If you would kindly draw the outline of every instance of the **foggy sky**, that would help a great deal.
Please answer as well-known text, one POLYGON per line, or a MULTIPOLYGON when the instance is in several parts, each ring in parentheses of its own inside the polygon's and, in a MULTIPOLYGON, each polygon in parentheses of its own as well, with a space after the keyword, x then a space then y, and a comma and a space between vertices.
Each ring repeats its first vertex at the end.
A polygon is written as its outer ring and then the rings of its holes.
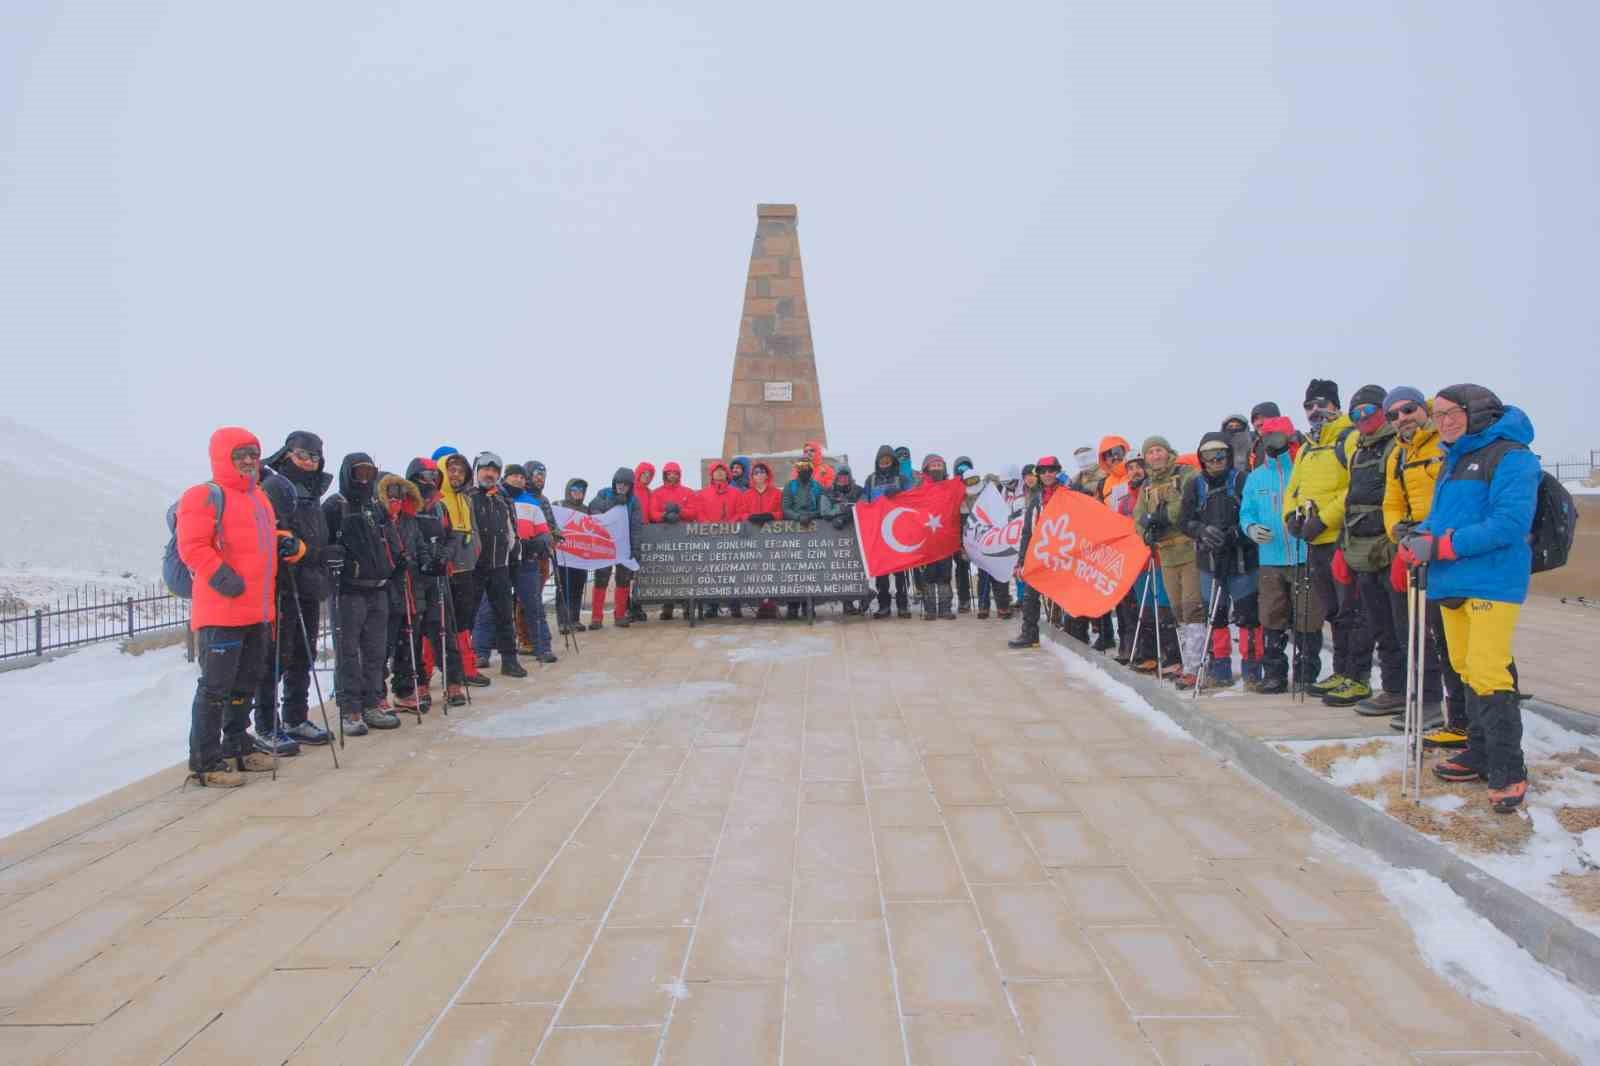
POLYGON ((984 470, 1119 434, 1163 433, 1187 450, 1225 414, 1273 398, 1295 415, 1309 377, 1425 388, 1476 379, 1528 410, 1547 459, 1600 449, 1592 412, 1600 344, 1597 106, 1600 5, 1585 2, 837 5, 542 3, 8 2, 0 7, 0 332, 6 413, 175 484, 206 476, 205 439, 217 424, 246 424, 273 447, 294 427, 322 432, 332 456, 365 449, 393 468, 441 443, 547 461, 554 483, 577 472, 599 485, 618 464, 709 456, 718 451, 757 201, 795 202, 830 443, 865 466, 879 442, 973 456, 984 470))

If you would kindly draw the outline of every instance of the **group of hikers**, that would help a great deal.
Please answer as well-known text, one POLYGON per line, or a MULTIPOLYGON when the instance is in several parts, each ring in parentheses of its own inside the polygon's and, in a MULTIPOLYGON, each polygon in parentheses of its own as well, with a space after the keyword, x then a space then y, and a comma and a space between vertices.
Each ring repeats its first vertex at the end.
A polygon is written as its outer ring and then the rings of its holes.
MULTIPOLYGON (((1198 692, 1232 685, 1235 648, 1245 690, 1278 695, 1296 688, 1357 714, 1398 716, 1406 705, 1408 589, 1427 585, 1421 691, 1428 745, 1455 749, 1434 771, 1449 780, 1486 780, 1495 810, 1514 810, 1526 792, 1512 635, 1529 584, 1531 529, 1541 476, 1529 418, 1482 386, 1359 388, 1343 408, 1336 383, 1314 378, 1304 393, 1304 433, 1270 401, 1226 418, 1187 455, 1156 434, 1135 450, 1119 435, 1077 450, 1070 480, 1055 456, 980 477, 971 459, 930 454, 914 469, 909 447, 881 446, 866 479, 828 463, 820 442, 807 443, 780 490, 770 462, 740 456, 710 464, 704 488, 685 487, 679 465, 625 467, 591 498, 587 481, 573 477, 552 501, 543 462, 503 465, 497 454, 442 447, 393 474, 359 451, 342 458, 333 495, 319 435, 298 430, 265 459, 256 436, 236 426, 216 430, 209 445, 213 481, 189 488, 176 507, 175 550, 194 578, 191 614, 202 671, 191 715, 189 770, 204 785, 233 788, 280 757, 332 739, 308 714, 322 602, 331 598, 338 712, 344 737, 399 726, 397 712, 428 713, 435 670, 448 706, 467 702, 467 687, 491 684, 481 669, 498 652, 502 676, 527 677, 521 656, 556 663, 543 592, 553 578, 559 632, 582 629, 588 570, 560 564, 554 505, 592 514, 626 507, 633 546, 646 523, 829 521, 843 529, 853 506, 953 476, 966 483, 964 515, 990 482, 1023 514, 1019 558, 1025 559, 1038 519, 1058 491, 1084 492, 1131 519, 1153 554, 1112 614, 1082 619, 1049 607, 1053 623, 1135 669, 1198 692), (1332 670, 1322 675, 1323 626, 1331 630, 1332 670)), ((909 617, 914 594, 926 619, 1013 614, 1012 589, 962 555, 876 579, 876 618, 909 617)), ((602 628, 609 588, 614 626, 643 621, 627 565, 594 570, 586 629, 602 628)), ((1046 600, 1018 580, 1022 627, 1010 647, 1036 646, 1046 600)), ((870 601, 846 602, 846 614, 867 614, 870 601)))

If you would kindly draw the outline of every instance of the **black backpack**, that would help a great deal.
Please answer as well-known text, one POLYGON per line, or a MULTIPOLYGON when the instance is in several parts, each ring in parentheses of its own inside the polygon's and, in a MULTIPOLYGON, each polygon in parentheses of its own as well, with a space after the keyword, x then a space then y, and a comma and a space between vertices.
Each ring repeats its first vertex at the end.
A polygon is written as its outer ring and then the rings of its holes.
MULTIPOLYGON (((1531 572, 1536 574, 1566 566, 1575 538, 1579 515, 1572 495, 1559 479, 1547 471, 1541 471, 1535 511, 1528 538, 1532 553, 1531 572)), ((1507 452, 1527 448, 1516 442, 1500 441, 1485 448, 1486 480, 1492 478, 1499 461, 1507 452)))
MULTIPOLYGON (((178 502, 174 501, 167 511, 166 521, 171 535, 163 553, 162 572, 165 585, 172 594, 184 599, 191 599, 193 594, 193 573, 179 556, 176 539, 176 529, 178 502)), ((206 483, 209 491, 211 506, 215 513, 215 520, 213 540, 215 546, 220 552, 223 546, 222 535, 222 522, 225 505, 225 496, 220 486, 214 480, 206 483)))

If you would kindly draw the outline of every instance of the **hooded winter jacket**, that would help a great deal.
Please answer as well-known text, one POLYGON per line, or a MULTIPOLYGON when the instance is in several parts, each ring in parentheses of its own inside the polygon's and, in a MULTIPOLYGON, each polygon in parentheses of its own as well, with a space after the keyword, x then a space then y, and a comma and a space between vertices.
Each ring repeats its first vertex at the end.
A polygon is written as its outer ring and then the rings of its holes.
POLYGON ((1429 565, 1428 599, 1439 600, 1466 597, 1521 604, 1526 599, 1532 562, 1529 534, 1535 513, 1541 472, 1538 458, 1529 448, 1534 438, 1534 426, 1523 411, 1508 405, 1494 422, 1448 445, 1428 517, 1422 521, 1417 530, 1439 536, 1449 532, 1456 559, 1436 559, 1429 565))
POLYGON ((1203 471, 1188 479, 1183 489, 1179 525, 1191 540, 1200 568, 1206 572, 1234 575, 1255 571, 1259 565, 1256 545, 1243 535, 1239 523, 1246 477, 1236 466, 1228 433, 1218 431, 1203 434, 1200 447, 1215 441, 1229 446, 1229 463, 1220 476, 1214 477, 1203 471), (1204 544, 1203 535, 1206 526, 1215 526, 1224 533, 1225 543, 1215 550, 1204 544))
POLYGON ((670 460, 663 466, 663 483, 649 493, 648 502, 641 500, 641 507, 645 508, 649 523, 665 522, 667 507, 678 506, 680 521, 694 521, 694 502, 695 492, 682 483, 682 470, 680 464, 670 460), (679 480, 676 484, 666 482, 666 476, 677 473, 679 480))
POLYGON ((782 492, 780 504, 783 518, 788 521, 811 522, 818 518, 821 512, 823 490, 817 477, 803 478, 797 477, 790 481, 782 492))
POLYGON ((548 556, 552 543, 550 529, 538 496, 527 489, 508 489, 509 499, 513 509, 513 520, 518 541, 520 560, 529 565, 534 565, 536 561, 548 556))
POLYGON ((1351 452, 1349 466, 1350 478, 1346 496, 1345 519, 1340 541, 1348 565, 1358 572, 1377 572, 1388 568, 1394 556, 1394 542, 1389 539, 1384 518, 1384 504, 1388 469, 1397 440, 1394 424, 1385 419, 1378 430, 1370 435, 1359 431, 1351 440, 1355 446, 1351 452))
POLYGON ((1401 523, 1417 523, 1429 516, 1437 480, 1442 470, 1445 452, 1437 427, 1430 421, 1419 427, 1408 442, 1403 440, 1397 444, 1387 465, 1383 506, 1386 531, 1392 541, 1398 541, 1397 528, 1401 523))
POLYGON ((771 483, 769 466, 763 462, 757 462, 751 470, 759 469, 767 472, 768 482, 765 490, 757 490, 753 478, 751 488, 742 494, 740 516, 741 520, 757 514, 768 514, 774 519, 782 518, 782 491, 771 483))
POLYGON ((342 461, 339 477, 339 491, 323 503, 323 511, 331 542, 344 547, 345 559, 339 579, 341 587, 364 589, 383 588, 403 556, 403 547, 390 520, 386 505, 376 492, 380 478, 371 457, 365 453, 349 453, 342 461), (355 468, 363 465, 375 468, 372 480, 362 484, 354 476, 355 468))
POLYGON ((730 470, 730 485, 741 491, 747 490, 749 486, 751 467, 751 462, 749 456, 734 456, 730 465, 738 464, 743 472, 735 478, 730 470))
POLYGON ((1233 431, 1225 429, 1219 430, 1230 446, 1233 457, 1233 464, 1242 474, 1249 469, 1250 455, 1254 442, 1254 436, 1249 428, 1251 422, 1244 415, 1233 414, 1226 417, 1222 423, 1224 427, 1231 421, 1237 421, 1243 424, 1244 428, 1233 431))
POLYGON ((826 518, 846 513, 863 497, 863 489, 855 483, 851 469, 847 464, 841 464, 836 471, 833 485, 823 494, 820 516, 826 518))
MULTIPOLYGON (((652 516, 652 500, 657 489, 650 486, 649 482, 656 475, 656 468, 649 461, 642 461, 634 468, 634 495, 638 502, 643 522, 660 521, 652 516)), ((668 467, 677 465, 668 463, 668 467)))
POLYGON ((535 469, 542 473, 546 472, 545 464, 536 460, 527 460, 523 464, 528 480, 526 492, 538 505, 541 509, 544 521, 550 531, 554 531, 556 527, 550 500, 545 492, 534 487, 533 480, 535 469))
POLYGON ((277 522, 272 503, 256 481, 240 474, 232 465, 233 448, 260 443, 254 435, 239 427, 222 427, 212 434, 208 448, 213 481, 222 489, 224 503, 220 544, 213 541, 217 517, 212 507, 210 487, 204 483, 188 488, 180 498, 176 518, 177 553, 194 576, 190 627, 196 631, 209 626, 239 627, 275 620, 274 588, 277 569, 277 522), (211 582, 227 583, 227 575, 218 576, 224 568, 243 581, 243 590, 238 596, 225 596, 211 582))
POLYGON ((447 551, 445 511, 438 491, 425 496, 418 478, 421 473, 428 470, 437 470, 437 464, 430 459, 419 457, 413 459, 406 468, 406 479, 418 488, 415 513, 408 513, 404 506, 401 511, 402 519, 397 524, 406 553, 418 571, 430 579, 443 574, 447 551))
POLYGON ((451 573, 474 570, 481 554, 481 547, 473 517, 473 510, 470 498, 472 475, 471 467, 466 458, 454 449, 441 448, 434 457, 441 471, 440 503, 444 513, 447 535, 447 560, 451 573), (452 464, 458 465, 466 477, 465 488, 458 492, 451 484, 448 467, 452 464))
POLYGON ((587 481, 581 478, 570 478, 564 487, 563 496, 558 505, 585 514, 590 513, 588 505, 583 499, 588 487, 587 481), (577 500, 573 499, 575 489, 576 490, 577 500))
MULTIPOLYGON (((735 522, 740 514, 742 492, 728 481, 718 484, 713 476, 711 481, 695 495, 691 505, 692 515, 690 520, 700 522, 735 522)), ((726 473, 727 468, 718 460, 710 465, 708 473, 712 475, 719 469, 726 473)))
POLYGON ((636 559, 644 522, 642 508, 633 491, 635 484, 635 474, 625 467, 620 467, 614 474, 611 485, 600 490, 589 504, 589 513, 600 514, 619 506, 626 506, 629 516, 630 558, 636 559), (626 485, 627 491, 620 493, 614 487, 619 484, 626 485))
POLYGON ((1355 428, 1347 415, 1341 414, 1324 424, 1314 441, 1303 447, 1297 457, 1284 504, 1285 517, 1307 502, 1315 503, 1318 514, 1326 529, 1311 542, 1315 544, 1330 544, 1338 540, 1343 526, 1347 491, 1349 486, 1349 460, 1355 446, 1355 428))
MULTIPOLYGON (((316 471, 303 471, 288 457, 292 447, 309 447, 321 452, 321 439, 303 430, 290 434, 285 445, 261 463, 261 485, 273 507, 279 529, 293 533, 306 547, 306 552, 298 564, 293 564, 295 579, 294 587, 303 599, 321 599, 328 595, 331 587, 323 552, 328 544, 326 524, 321 513, 321 499, 331 485, 333 477, 324 470, 325 462, 319 461, 316 471)), ((284 570, 280 574, 283 586, 279 591, 286 594, 291 590, 284 570)))
POLYGON ((520 544, 517 538, 514 511, 507 486, 498 483, 490 489, 476 486, 467 494, 472 507, 472 522, 479 535, 480 551, 476 569, 485 572, 491 569, 505 567, 520 558, 520 544))
POLYGON ((1273 532, 1273 540, 1258 547, 1259 565, 1284 567, 1303 564, 1307 557, 1307 548, 1304 541, 1289 535, 1285 526, 1285 509, 1283 505, 1294 464, 1289 451, 1277 456, 1267 455, 1263 464, 1255 468, 1246 478, 1239 518, 1239 527, 1247 536, 1249 525, 1261 525, 1273 532))
MULTIPOLYGON (((1197 475, 1197 470, 1174 459, 1158 470, 1147 463, 1148 476, 1140 491, 1134 508, 1133 519, 1142 531, 1148 525, 1154 525, 1159 535, 1155 545, 1163 564, 1179 565, 1196 560, 1194 543, 1180 526, 1185 486, 1197 475)), ((1163 437, 1147 438, 1142 454, 1154 443, 1173 451, 1163 437)))
POLYGON ((893 446, 885 444, 877 450, 873 470, 867 477, 862 486, 865 497, 869 502, 887 495, 894 495, 912 488, 911 479, 903 472, 893 446), (881 460, 886 456, 893 461, 887 471, 881 467, 881 460))
MULTIPOLYGON (((804 448, 812 451, 815 456, 814 462, 813 479, 825 490, 831 487, 835 476, 835 468, 823 461, 825 453, 820 441, 813 440, 805 442, 804 448)), ((792 471, 792 478, 796 475, 792 471)))
POLYGON ((1123 497, 1127 494, 1128 474, 1125 457, 1133 451, 1126 439, 1116 435, 1108 435, 1100 439, 1097 452, 1102 477, 1098 489, 1098 498, 1113 510, 1117 510, 1123 497), (1123 448, 1125 455, 1124 460, 1113 464, 1106 461, 1105 457, 1108 452, 1117 447, 1123 448))

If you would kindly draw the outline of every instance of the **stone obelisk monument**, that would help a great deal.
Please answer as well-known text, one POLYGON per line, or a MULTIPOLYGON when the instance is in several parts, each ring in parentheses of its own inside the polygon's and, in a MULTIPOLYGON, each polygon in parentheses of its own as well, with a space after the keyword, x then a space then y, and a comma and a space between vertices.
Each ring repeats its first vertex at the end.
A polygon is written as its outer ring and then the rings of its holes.
POLYGON ((797 452, 807 440, 820 440, 826 450, 826 438, 797 232, 797 207, 792 204, 759 204, 734 362, 722 456, 748 455, 758 457, 797 452))

